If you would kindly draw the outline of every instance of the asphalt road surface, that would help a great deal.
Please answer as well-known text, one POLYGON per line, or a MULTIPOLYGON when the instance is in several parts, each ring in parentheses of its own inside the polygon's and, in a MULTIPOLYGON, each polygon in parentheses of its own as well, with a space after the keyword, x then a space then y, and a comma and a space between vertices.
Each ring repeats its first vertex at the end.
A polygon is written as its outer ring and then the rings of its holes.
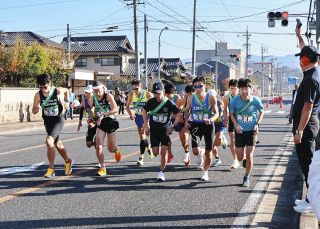
POLYGON ((45 134, 43 129, 0 135, 0 228, 128 228, 175 228, 179 227, 188 228, 219 228, 242 227, 250 223, 259 204, 260 195, 257 204, 252 197, 260 183, 266 183, 269 178, 266 174, 267 170, 272 164, 272 157, 287 143, 283 140, 290 134, 290 126, 286 125, 289 106, 279 110, 279 105, 271 105, 260 128, 260 143, 257 147, 254 158, 254 167, 251 179, 251 188, 241 187, 244 171, 243 167, 230 172, 229 166, 233 160, 228 149, 220 151, 222 165, 211 169, 209 173, 210 179, 207 183, 199 180, 203 172, 195 166, 196 158, 192 155, 192 164, 186 167, 182 163, 183 151, 176 134, 172 134, 174 158, 171 164, 167 166, 165 182, 159 183, 156 179, 159 169, 159 158, 146 159, 143 167, 135 166, 139 153, 139 140, 134 122, 125 117, 120 119, 120 129, 117 134, 118 143, 123 154, 123 160, 119 163, 113 162, 113 155, 104 150, 108 164, 107 170, 108 177, 95 177, 97 161, 94 150, 86 147, 85 142, 86 125, 77 133, 75 125, 65 126, 61 137, 69 154, 75 161, 73 176, 64 176, 64 166, 62 158, 57 154, 56 159, 56 178, 49 180, 42 177, 47 167, 46 149, 44 144, 45 134), (243 212, 244 207, 249 204, 250 208, 243 212))

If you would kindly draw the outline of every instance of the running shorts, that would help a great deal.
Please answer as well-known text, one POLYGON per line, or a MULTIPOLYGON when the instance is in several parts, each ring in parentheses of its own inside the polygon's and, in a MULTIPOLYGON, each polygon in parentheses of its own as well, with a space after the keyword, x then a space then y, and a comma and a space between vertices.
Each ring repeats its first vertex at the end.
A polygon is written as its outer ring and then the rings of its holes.
POLYGON ((151 129, 150 131, 150 135, 151 147, 158 147, 160 144, 164 146, 168 146, 168 145, 170 141, 170 137, 167 135, 166 134, 166 128, 161 128, 163 129, 151 129))
POLYGON ((235 133, 235 144, 236 148, 244 148, 246 146, 255 146, 256 144, 256 135, 254 135, 254 131, 253 130, 251 131, 244 131, 242 132, 244 133, 240 134, 235 133))
POLYGON ((53 142, 57 143, 59 139, 59 135, 62 130, 64 125, 64 121, 62 117, 63 116, 53 116, 51 117, 45 117, 44 120, 44 125, 48 136, 49 136, 53 137, 55 141, 53 142))
POLYGON ((119 127, 119 122, 116 120, 110 117, 104 117, 101 121, 100 125, 97 127, 108 134, 115 132, 119 127))
POLYGON ((213 138, 212 134, 213 136, 214 125, 207 125, 203 123, 188 122, 190 123, 190 132, 192 140, 192 148, 200 147, 199 146, 199 144, 203 136, 204 136, 205 144, 205 149, 210 151, 211 149, 212 151, 213 138))

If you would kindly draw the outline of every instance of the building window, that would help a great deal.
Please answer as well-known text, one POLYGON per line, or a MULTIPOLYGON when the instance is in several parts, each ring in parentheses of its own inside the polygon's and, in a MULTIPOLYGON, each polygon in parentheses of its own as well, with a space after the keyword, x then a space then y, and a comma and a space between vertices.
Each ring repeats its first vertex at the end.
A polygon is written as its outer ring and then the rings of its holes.
POLYGON ((101 66, 113 66, 114 64, 114 58, 101 58, 101 66))
POLYGON ((76 66, 79 67, 86 67, 87 65, 87 59, 85 58, 78 58, 76 61, 76 66))
POLYGON ((100 64, 101 62, 101 58, 94 58, 94 63, 96 64, 100 64))

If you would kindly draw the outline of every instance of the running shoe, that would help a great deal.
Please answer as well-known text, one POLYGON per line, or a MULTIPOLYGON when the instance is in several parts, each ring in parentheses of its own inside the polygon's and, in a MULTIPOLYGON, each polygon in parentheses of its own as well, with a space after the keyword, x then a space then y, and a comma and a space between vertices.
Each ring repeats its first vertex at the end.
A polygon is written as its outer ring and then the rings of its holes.
POLYGON ((115 153, 114 157, 116 161, 117 162, 121 161, 121 156, 122 158, 121 153, 118 149, 115 153))
POLYGON ((197 157, 197 163, 200 168, 202 168, 204 163, 204 154, 201 152, 200 152, 197 157))
POLYGON ((55 177, 55 174, 54 169, 49 167, 47 170, 47 171, 44 175, 45 178, 51 178, 55 177))
POLYGON ((65 163, 65 175, 70 175, 72 172, 74 161, 73 159, 70 159, 69 162, 65 163))
POLYGON ((303 203, 299 205, 293 207, 295 211, 300 213, 307 212, 313 212, 313 211, 310 204, 306 202, 304 203, 303 203))
POLYGON ((106 168, 100 168, 96 174, 96 176, 106 176, 107 174, 106 168))
POLYGON ((237 169, 240 165, 238 161, 239 160, 234 160, 232 164, 231 165, 231 169, 237 169))
POLYGON ((243 159, 242 164, 243 168, 246 168, 246 159, 243 159))
POLYGON ((228 145, 228 141, 225 136, 224 134, 222 137, 222 140, 221 145, 223 149, 226 149, 228 145))
POLYGON ((142 166, 143 166, 144 162, 144 160, 143 156, 140 156, 137 162, 137 165, 142 166))
POLYGON ((162 182, 165 181, 165 177, 164 172, 160 171, 158 175, 157 180, 158 181, 162 182))
POLYGON ((222 165, 222 161, 218 158, 214 160, 212 164, 213 167, 216 167, 220 165, 221 163, 222 165))
POLYGON ((174 157, 171 152, 171 154, 168 153, 167 163, 170 163, 174 157))
POLYGON ((304 199, 301 200, 297 199, 295 201, 295 205, 300 205, 309 203, 304 199))
POLYGON ((209 180, 208 171, 203 171, 203 174, 201 178, 202 181, 208 181, 209 180))
POLYGON ((187 166, 188 166, 191 160, 190 161, 190 156, 189 152, 187 153, 185 153, 183 161, 186 167, 187 166))
POLYGON ((244 176, 243 181, 243 182, 242 186, 245 187, 250 187, 250 183, 249 176, 244 176))

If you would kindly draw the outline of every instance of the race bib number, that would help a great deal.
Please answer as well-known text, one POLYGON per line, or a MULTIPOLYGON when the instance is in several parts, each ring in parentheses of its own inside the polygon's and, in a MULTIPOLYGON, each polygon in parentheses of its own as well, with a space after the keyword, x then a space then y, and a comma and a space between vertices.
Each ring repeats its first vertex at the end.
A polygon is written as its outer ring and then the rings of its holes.
POLYGON ((152 116, 152 118, 154 122, 162 123, 164 123, 162 124, 167 123, 168 119, 168 116, 164 114, 156 114, 152 116))
POLYGON ((252 123, 253 121, 253 116, 249 115, 238 115, 237 117, 237 121, 243 123, 252 123))
POLYGON ((193 113, 192 116, 193 120, 197 121, 201 121, 205 119, 208 119, 208 114, 198 113, 193 113))
POLYGON ((136 110, 136 113, 141 114, 143 110, 143 107, 138 107, 134 110, 136 110))
POLYGON ((47 116, 57 116, 59 115, 59 111, 58 106, 53 106, 55 107, 49 107, 44 109, 44 115, 47 116))

